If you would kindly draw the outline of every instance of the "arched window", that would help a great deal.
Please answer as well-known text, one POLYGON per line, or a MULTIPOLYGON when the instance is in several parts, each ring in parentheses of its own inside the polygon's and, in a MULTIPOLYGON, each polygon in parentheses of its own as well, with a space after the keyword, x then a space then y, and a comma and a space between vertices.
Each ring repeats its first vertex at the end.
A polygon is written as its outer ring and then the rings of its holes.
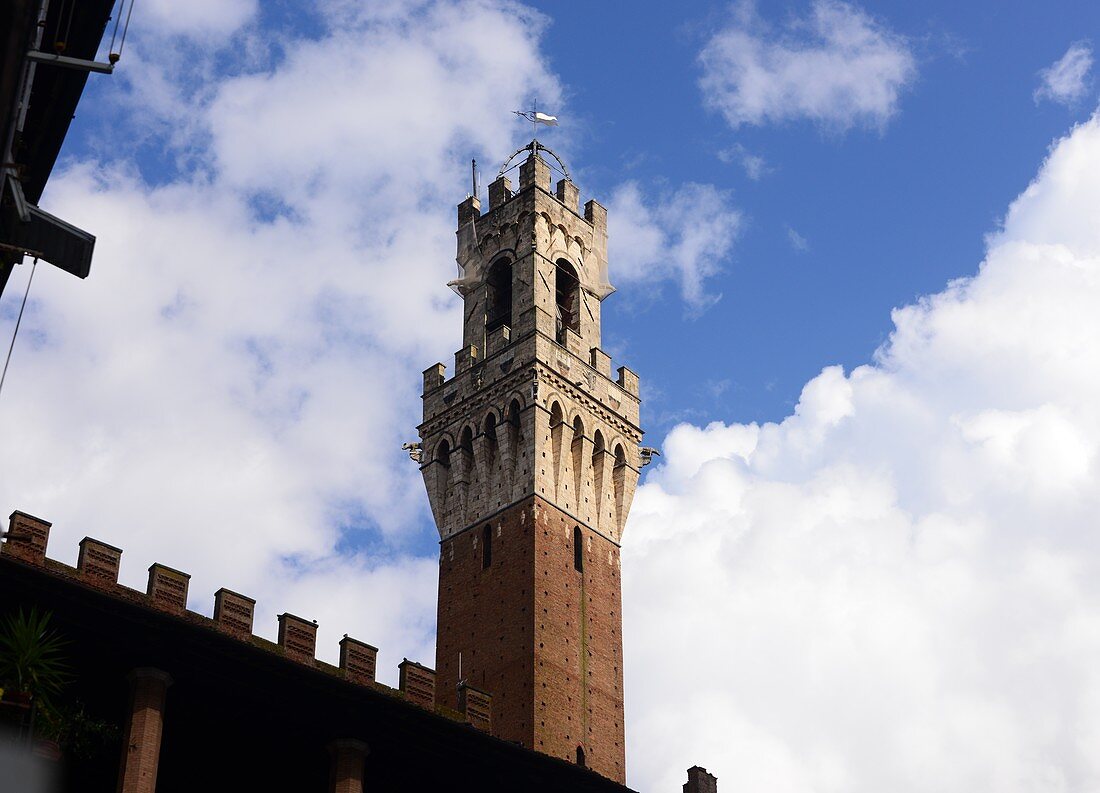
POLYGON ((603 492, 605 441, 602 433, 598 428, 594 434, 593 442, 592 465, 594 490, 597 507, 601 506, 601 501, 603 492))
POLYGON ((451 448, 447 439, 442 439, 435 449, 434 461, 439 464, 435 466, 434 477, 436 491, 445 504, 449 490, 451 474, 451 448))
POLYGON ((584 749, 579 745, 576 750, 576 764, 581 767, 586 767, 586 761, 584 749))
POLYGON ((451 452, 449 442, 445 439, 440 441, 437 447, 435 455, 435 460, 445 468, 450 468, 451 461, 450 463, 451 452))
POLYGON ((581 417, 576 416, 573 423, 573 433, 571 449, 574 495, 579 506, 582 496, 582 486, 585 474, 584 465, 586 461, 583 454, 584 446, 585 429, 581 417))
POLYGON ((507 436, 512 464, 516 466, 520 439, 520 415, 521 409, 518 400, 513 399, 509 406, 507 416, 507 436))
POLYGON ((490 525, 486 524, 483 528, 482 537, 482 568, 487 569, 492 565, 492 534, 490 525))
POLYGON ((579 333, 580 326, 579 283, 576 271, 565 259, 559 259, 556 264, 555 279, 556 309, 556 327, 557 339, 559 343, 564 343, 566 328, 579 333))
POLYGON ((471 428, 467 426, 463 430, 459 438, 459 441, 455 451, 458 452, 460 480, 466 480, 471 474, 473 470, 473 436, 471 428))
POLYGON ((556 401, 551 406, 550 420, 551 442, 554 481, 556 487, 560 484, 557 479, 560 468, 562 451, 562 428, 564 423, 563 414, 560 404, 556 401))
POLYGON ((575 570, 583 573, 583 562, 584 558, 583 539, 582 533, 579 527, 575 527, 573 533, 573 541, 574 563, 575 570))
POLYGON ((490 332, 502 326, 512 326, 512 265, 510 260, 505 257, 496 261, 489 269, 486 279, 486 332, 490 332))
POLYGON ((496 417, 494 413, 490 412, 486 418, 484 425, 484 434, 486 438, 486 445, 487 461, 490 470, 495 463, 498 451, 498 442, 496 417))
POLYGON ((613 480, 615 507, 616 512, 615 516, 616 522, 621 522, 623 517, 623 502, 625 491, 626 461, 625 452, 621 444, 617 444, 614 451, 614 457, 613 480))

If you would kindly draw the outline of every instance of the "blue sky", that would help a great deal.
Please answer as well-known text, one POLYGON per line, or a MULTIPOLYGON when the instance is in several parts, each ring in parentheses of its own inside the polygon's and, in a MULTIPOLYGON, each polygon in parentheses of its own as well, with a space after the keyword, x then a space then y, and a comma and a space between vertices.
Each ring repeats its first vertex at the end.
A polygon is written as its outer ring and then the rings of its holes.
MULTIPOLYGON (((583 194, 610 207, 612 296, 603 310, 605 347, 642 376, 646 442, 663 450, 638 492, 623 545, 629 783, 640 790, 676 790, 688 765, 707 765, 730 790, 1090 790, 1100 785, 1094 740, 1100 733, 1100 542, 1094 526, 1100 503, 1100 236, 1100 71, 1093 64, 1100 9, 1085 3, 1025 8, 1000 4, 517 4, 500 1, 261 3, 251 0, 142 3, 118 72, 92 78, 43 204, 99 237, 88 281, 40 268, 0 406, 0 501, 54 521, 50 555, 71 563, 85 534, 124 548, 122 580, 137 588, 154 560, 192 573, 190 607, 207 614, 221 585, 257 598, 257 633, 271 637, 282 610, 319 619, 319 656, 331 660, 344 632, 381 647, 380 677, 393 683, 400 657, 432 662, 437 542, 418 472, 400 449, 418 424, 420 371, 460 346, 460 310, 445 282, 454 276, 454 207, 467 193, 469 158, 477 157, 486 182, 529 132, 511 113, 535 100, 562 121, 541 138, 566 159, 583 194)), ((29 268, 20 268, 0 306, 0 333, 11 329, 29 268)))
MULTIPOLYGON (((624 175, 647 182, 704 181, 734 192, 733 202, 747 214, 747 223, 712 289, 724 295, 719 307, 685 323, 674 306, 655 304, 639 317, 610 309, 606 323, 611 338, 629 338, 637 369, 660 382, 660 394, 650 405, 659 417, 752 421, 781 419, 792 408, 803 383, 830 362, 852 367, 868 360, 890 331, 889 310, 942 287, 951 278, 972 274, 984 248, 982 238, 1029 179, 1052 140, 1092 110, 1094 102, 1082 101, 1073 106, 1033 100, 1038 71, 1061 58, 1069 45, 1100 27, 1100 12, 1090 3, 1060 3, 1052 7, 973 3, 874 4, 865 9, 885 27, 906 39, 919 72, 900 92, 896 115, 880 126, 860 126, 843 134, 805 119, 731 129, 721 114, 703 106, 698 55, 714 31, 733 15, 725 3, 697 3, 685 14, 682 5, 644 4, 625 16, 616 4, 596 4, 579 13, 558 13, 552 3, 540 6, 553 20, 545 37, 550 62, 567 86, 568 110, 583 126, 578 148, 587 187, 604 196, 624 175), (767 174, 754 181, 736 164, 723 164, 716 155, 737 145, 764 160, 767 174), (710 399, 707 371, 723 371, 732 382, 718 399, 710 399), (805 252, 791 246, 788 228, 807 240, 805 252), (731 341, 722 345, 698 344, 698 339, 717 335, 731 341), (662 375, 673 352, 678 364, 671 377, 662 375)), ((758 13, 773 30, 807 14, 806 3, 760 3, 758 13)))

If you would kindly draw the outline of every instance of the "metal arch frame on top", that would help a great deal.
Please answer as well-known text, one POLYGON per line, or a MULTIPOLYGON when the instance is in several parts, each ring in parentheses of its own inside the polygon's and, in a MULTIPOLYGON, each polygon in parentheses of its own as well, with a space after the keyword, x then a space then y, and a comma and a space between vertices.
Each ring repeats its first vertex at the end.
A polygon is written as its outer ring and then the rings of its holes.
POLYGON ((503 176, 512 167, 511 163, 517 156, 526 151, 530 151, 533 156, 538 156, 538 152, 541 151, 548 153, 557 163, 562 173, 568 181, 573 181, 563 160, 551 149, 539 143, 537 139, 533 139, 529 144, 516 150, 505 160, 498 173, 498 179, 503 176))

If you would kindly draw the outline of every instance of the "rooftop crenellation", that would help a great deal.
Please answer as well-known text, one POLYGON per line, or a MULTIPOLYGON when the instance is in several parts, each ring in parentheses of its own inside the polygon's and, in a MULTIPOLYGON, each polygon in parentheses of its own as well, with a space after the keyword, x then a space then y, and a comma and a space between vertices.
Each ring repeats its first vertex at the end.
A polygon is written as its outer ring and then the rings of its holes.
POLYGON ((491 698, 480 691, 475 697, 464 691, 456 691, 454 704, 440 702, 435 687, 435 671, 429 667, 404 659, 399 666, 401 685, 395 690, 375 680, 378 648, 345 634, 340 643, 339 667, 316 659, 316 640, 317 622, 285 612, 278 615, 278 639, 275 643, 253 634, 254 599, 225 588, 215 592, 213 617, 209 618, 187 608, 189 574, 156 562, 150 565, 147 589, 143 592, 119 583, 122 549, 90 537, 82 539, 76 568, 47 557, 46 552, 52 523, 19 510, 11 514, 0 555, 41 569, 46 573, 76 581, 114 597, 171 615, 256 648, 285 658, 287 662, 314 668, 318 673, 341 677, 351 685, 370 687, 450 719, 464 722, 485 731, 491 722, 491 698))

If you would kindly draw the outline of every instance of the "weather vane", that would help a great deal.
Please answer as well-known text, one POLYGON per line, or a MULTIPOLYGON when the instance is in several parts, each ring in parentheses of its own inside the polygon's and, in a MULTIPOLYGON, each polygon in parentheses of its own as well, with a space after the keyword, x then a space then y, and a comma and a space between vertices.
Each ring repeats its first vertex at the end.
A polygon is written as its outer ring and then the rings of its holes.
POLYGON ((513 113, 528 121, 532 124, 533 136, 532 142, 517 150, 504 162, 498 174, 498 178, 506 173, 510 168, 511 164, 515 157, 525 151, 529 151, 536 157, 541 150, 551 156, 557 164, 561 173, 567 180, 571 180, 568 170, 560 157, 551 150, 537 141, 537 129, 539 124, 550 126, 558 126, 558 120, 556 116, 537 111, 537 102, 533 102, 532 109, 528 111, 513 111, 513 113))
POLYGON ((512 111, 517 115, 531 122, 532 123, 533 137, 537 139, 537 128, 540 123, 549 126, 557 126, 558 122, 557 117, 537 111, 537 101, 534 101, 530 111, 512 111))

